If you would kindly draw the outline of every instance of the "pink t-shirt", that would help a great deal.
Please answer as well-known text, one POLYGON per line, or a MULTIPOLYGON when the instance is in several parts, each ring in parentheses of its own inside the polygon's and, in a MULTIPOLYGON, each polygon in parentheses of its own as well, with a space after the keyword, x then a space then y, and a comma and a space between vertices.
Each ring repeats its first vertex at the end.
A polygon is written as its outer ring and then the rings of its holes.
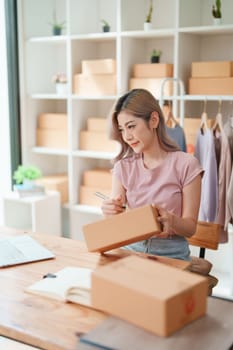
POLYGON ((182 215, 182 188, 193 181, 197 175, 202 173, 203 171, 197 159, 193 156, 187 153, 179 151, 175 152, 169 152, 167 156, 162 163, 153 169, 146 169, 143 163, 142 155, 134 155, 128 158, 122 159, 115 163, 113 170, 113 174, 117 177, 125 189, 127 201, 129 208, 134 208, 150 204, 159 205, 178 216, 182 215))

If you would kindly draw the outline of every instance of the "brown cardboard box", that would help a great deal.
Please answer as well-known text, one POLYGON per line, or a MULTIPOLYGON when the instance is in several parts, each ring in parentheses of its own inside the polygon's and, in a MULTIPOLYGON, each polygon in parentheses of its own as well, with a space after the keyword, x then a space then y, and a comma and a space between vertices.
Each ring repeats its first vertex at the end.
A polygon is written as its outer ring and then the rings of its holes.
POLYGON ((152 64, 148 63, 150 64, 134 64, 133 67, 133 77, 136 78, 157 78, 172 77, 173 75, 173 64, 160 63, 152 64))
POLYGON ((119 260, 99 268, 94 271, 92 275, 91 302, 94 307, 108 313, 121 318, 160 336, 167 336, 173 333, 187 324, 202 316, 206 313, 208 281, 205 277, 156 262, 145 259, 135 256, 131 256, 119 260))
POLYGON ((193 78, 189 79, 189 94, 206 95, 233 95, 233 77, 231 78, 193 78))
POLYGON ((68 148, 68 135, 67 130, 55 129, 39 129, 39 127, 36 131, 36 144, 37 146, 55 148, 68 148))
POLYGON ((95 169, 87 170, 83 172, 83 185, 86 186, 93 187, 97 187, 101 189, 111 189, 112 183, 112 178, 111 169, 97 168, 95 169))
POLYGON ((150 205, 136 208, 137 209, 128 210, 123 213, 109 217, 93 223, 83 226, 84 237, 89 251, 97 251, 102 252, 123 246, 135 242, 149 238, 154 234, 160 232, 160 225, 157 221, 157 210, 150 205))
MULTIPOLYGON (((157 78, 131 78, 129 84, 129 88, 132 89, 136 88, 140 88, 148 90, 157 98, 159 98, 161 94, 161 83, 163 79, 157 78)), ((163 92, 164 96, 171 96, 173 93, 173 86, 172 81, 166 81, 163 92)))
POLYGON ((67 114, 59 113, 43 113, 38 116, 38 128, 43 129, 67 129, 68 126, 67 121, 67 114))
POLYGON ((118 141, 110 140, 107 134, 103 132, 82 131, 80 133, 80 137, 79 148, 82 150, 103 151, 101 152, 117 152, 119 149, 119 145, 118 141))
POLYGON ((83 60, 81 63, 82 69, 82 73, 85 74, 116 74, 116 60, 112 59, 99 59, 97 60, 83 60))
POLYGON ((106 118, 88 118, 87 121, 87 130, 90 131, 104 132, 107 133, 108 129, 108 122, 106 118))
POLYGON ((46 190, 58 191, 60 193, 61 201, 62 204, 68 202, 68 176, 66 175, 59 174, 55 174, 53 175, 43 176, 43 177, 37 180, 36 179, 36 183, 44 186, 46 190))
POLYGON ((95 192, 99 191, 108 197, 110 196, 111 192, 111 188, 107 189, 98 187, 80 186, 79 191, 79 203, 81 204, 100 207, 103 201, 104 200, 100 198, 96 196, 95 197, 95 192))
POLYGON ((78 74, 74 75, 74 94, 83 95, 96 96, 111 95, 115 95, 116 93, 116 75, 110 74, 87 75, 81 74, 78 74))
POLYGON ((212 78, 229 77, 233 76, 233 62, 229 61, 213 61, 207 62, 209 61, 205 61, 203 62, 192 62, 192 65, 191 74, 193 78, 212 78))

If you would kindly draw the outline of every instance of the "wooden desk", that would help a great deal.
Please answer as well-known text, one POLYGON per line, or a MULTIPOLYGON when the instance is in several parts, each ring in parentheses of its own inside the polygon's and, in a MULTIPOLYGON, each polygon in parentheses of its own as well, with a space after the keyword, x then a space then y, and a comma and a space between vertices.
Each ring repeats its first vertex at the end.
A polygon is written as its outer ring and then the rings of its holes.
MULTIPOLYGON (((115 260, 130 253, 125 250, 117 250, 104 256, 97 253, 91 253, 87 252, 84 242, 75 241, 70 239, 39 234, 33 234, 31 235, 49 249, 55 253, 56 259, 11 267, 0 270, 1 285, 0 292, 0 334, 2 335, 33 346, 48 350, 72 350, 77 349, 77 339, 76 332, 81 332, 85 333, 89 331, 105 319, 106 315, 100 312, 74 304, 61 302, 26 293, 24 291, 28 286, 42 278, 42 276, 49 272, 53 273, 67 266, 75 266, 93 268, 115 260)), ((16 231, 0 228, 0 238, 6 236, 19 234, 16 231)), ((158 261, 171 264, 173 260, 158 257, 158 261)), ((187 266, 187 262, 178 262, 176 259, 175 263, 180 265, 179 267, 184 268, 187 266)))

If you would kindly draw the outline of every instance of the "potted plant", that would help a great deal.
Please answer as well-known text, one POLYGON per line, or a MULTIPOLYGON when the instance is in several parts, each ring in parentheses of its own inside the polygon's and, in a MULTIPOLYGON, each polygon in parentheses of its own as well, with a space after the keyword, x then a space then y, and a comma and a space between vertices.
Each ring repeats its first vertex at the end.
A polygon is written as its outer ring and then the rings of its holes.
POLYGON ((52 82, 56 84, 56 90, 57 94, 66 94, 67 92, 67 78, 65 74, 63 73, 56 73, 52 78, 52 82))
POLYGON ((102 28, 103 32, 109 32, 110 30, 110 26, 108 22, 106 20, 102 19, 101 21, 102 25, 102 28))
POLYGON ((150 0, 150 4, 148 12, 146 16, 146 19, 144 23, 144 30, 150 30, 152 27, 152 22, 151 24, 152 18, 153 9, 153 5, 152 1, 154 0, 150 0))
POLYGON ((222 15, 221 10, 221 0, 216 0, 215 5, 212 6, 212 12, 214 23, 215 24, 220 24, 221 22, 222 15))
POLYGON ((65 27, 65 21, 61 22, 58 22, 57 19, 56 12, 54 9, 53 16, 53 21, 49 23, 52 27, 52 31, 53 35, 61 35, 62 33, 62 31, 65 27))
POLYGON ((160 57, 162 53, 162 51, 154 49, 153 50, 151 54, 151 63, 159 63, 160 61, 160 57))
POLYGON ((15 180, 17 186, 18 185, 22 184, 27 185, 32 185, 33 180, 35 180, 41 177, 42 175, 41 170, 34 166, 27 166, 19 165, 17 169, 14 173, 13 176, 13 180, 15 180))

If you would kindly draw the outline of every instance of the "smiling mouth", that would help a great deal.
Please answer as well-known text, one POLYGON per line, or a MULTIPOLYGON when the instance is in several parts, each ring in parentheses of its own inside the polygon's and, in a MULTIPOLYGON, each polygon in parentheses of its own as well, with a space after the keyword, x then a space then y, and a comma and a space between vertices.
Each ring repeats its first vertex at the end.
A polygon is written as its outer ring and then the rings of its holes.
POLYGON ((132 148, 137 146, 139 142, 136 142, 129 145, 132 147, 132 148))

